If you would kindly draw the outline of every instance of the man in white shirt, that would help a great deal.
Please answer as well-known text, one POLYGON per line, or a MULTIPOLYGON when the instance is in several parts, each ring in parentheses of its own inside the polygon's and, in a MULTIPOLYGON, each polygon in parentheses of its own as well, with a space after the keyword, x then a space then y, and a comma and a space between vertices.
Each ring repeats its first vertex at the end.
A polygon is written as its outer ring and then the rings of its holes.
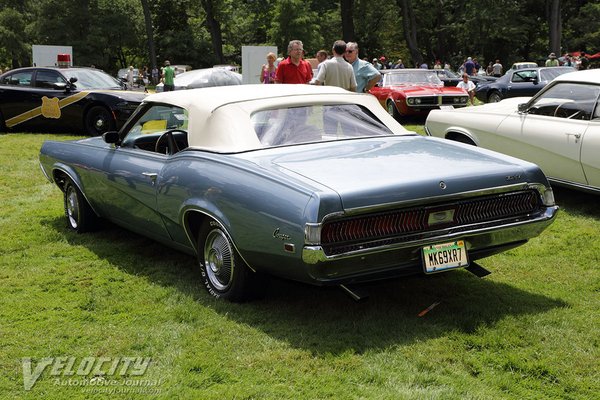
POLYGON ((342 40, 337 40, 333 46, 333 57, 320 64, 315 82, 316 85, 320 85, 337 86, 350 91, 355 92, 357 85, 352 66, 346 62, 343 56, 346 50, 346 43, 342 40))
POLYGON ((473 106, 474 104, 475 91, 476 87, 475 84, 471 81, 470 81, 469 77, 466 73, 462 75, 463 80, 457 84, 457 88, 458 87, 466 91, 469 95, 470 101, 473 106))

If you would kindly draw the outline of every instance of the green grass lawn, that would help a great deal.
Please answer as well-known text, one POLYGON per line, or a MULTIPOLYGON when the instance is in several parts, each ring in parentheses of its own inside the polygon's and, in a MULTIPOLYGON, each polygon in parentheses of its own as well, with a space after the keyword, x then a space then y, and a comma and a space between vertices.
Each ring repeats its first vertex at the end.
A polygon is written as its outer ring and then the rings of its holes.
POLYGON ((45 180, 38 166, 37 154, 44 139, 74 139, 60 135, 0 134, 0 399, 166 398, 170 399, 594 399, 600 394, 599 311, 600 279, 600 197, 557 188, 555 195, 561 210, 555 224, 523 247, 479 261, 493 273, 482 280, 465 271, 369 284, 370 299, 355 304, 337 288, 319 288, 275 279, 265 299, 245 304, 233 304, 211 298, 201 286, 194 259, 109 224, 98 232, 79 235, 68 230, 63 214, 61 192, 45 180), (46 368, 30 391, 25 391, 22 358, 32 358, 34 367, 47 357, 73 357, 77 364, 88 357, 151 357, 151 362, 143 376, 115 375, 112 384, 90 386, 95 375, 71 376, 46 368), (438 301, 438 305, 421 318, 417 314, 438 301), (141 378, 149 384, 136 387, 141 378))

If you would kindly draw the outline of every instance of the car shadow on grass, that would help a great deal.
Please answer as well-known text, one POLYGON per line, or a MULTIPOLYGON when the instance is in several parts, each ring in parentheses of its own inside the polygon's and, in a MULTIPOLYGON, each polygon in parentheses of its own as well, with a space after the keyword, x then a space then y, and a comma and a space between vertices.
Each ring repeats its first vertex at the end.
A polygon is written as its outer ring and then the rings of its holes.
POLYGON ((556 203, 561 209, 566 210, 575 216, 585 216, 594 218, 600 220, 600 208, 597 206, 600 201, 600 195, 571 189, 554 185, 553 186, 553 190, 556 203))
POLYGON ((43 221, 53 228, 72 245, 84 246, 99 257, 125 272, 137 276, 144 276, 153 283, 172 288, 193 299, 201 306, 209 307, 231 320, 248 325, 296 348, 305 349, 316 355, 339 354, 346 352, 360 353, 444 336, 456 331, 471 333, 494 324, 507 316, 543 313, 555 308, 566 307, 567 303, 496 281, 491 276, 482 279, 463 270, 428 276, 416 276, 367 284, 361 287, 370 293, 367 301, 355 302, 338 287, 320 287, 273 278, 265 297, 248 303, 236 304, 212 298, 203 288, 194 258, 110 224, 98 231, 86 234, 77 234, 67 229, 64 217, 43 221), (438 304, 422 317, 418 314, 437 303, 438 304))

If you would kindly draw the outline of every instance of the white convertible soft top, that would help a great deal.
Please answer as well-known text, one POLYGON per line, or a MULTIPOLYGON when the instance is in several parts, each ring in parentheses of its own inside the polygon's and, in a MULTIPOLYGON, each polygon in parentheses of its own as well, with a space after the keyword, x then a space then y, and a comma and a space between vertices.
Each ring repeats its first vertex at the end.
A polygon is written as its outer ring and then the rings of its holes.
POLYGON ((167 92, 150 95, 144 99, 144 103, 160 103, 178 106, 188 111, 188 138, 189 146, 219 152, 238 152, 265 147, 260 142, 251 124, 250 117, 255 111, 277 108, 283 108, 319 104, 360 104, 368 109, 395 134, 407 134, 408 132, 387 113, 374 96, 367 94, 357 94, 337 87, 327 86, 277 84, 273 85, 258 84, 260 85, 245 85, 214 87, 167 92))

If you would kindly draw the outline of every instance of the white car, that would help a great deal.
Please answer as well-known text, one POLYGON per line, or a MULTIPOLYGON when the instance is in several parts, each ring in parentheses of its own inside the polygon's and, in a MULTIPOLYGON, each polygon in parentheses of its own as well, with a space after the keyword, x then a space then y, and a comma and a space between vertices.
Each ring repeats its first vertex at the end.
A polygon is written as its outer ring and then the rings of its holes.
MULTIPOLYGON (((242 75, 229 69, 222 67, 216 67, 212 68, 198 69, 180 73, 175 75, 174 82, 175 90, 181 90, 208 87, 220 86, 241 85, 242 83, 242 75)), ((164 83, 159 83, 155 88, 156 93, 164 92, 164 83)))
POLYGON ((536 96, 529 98, 518 97, 491 104, 454 110, 435 110, 430 113, 426 121, 425 129, 428 135, 449 139, 494 150, 538 164, 553 183, 600 194, 600 70, 588 70, 564 74, 558 77, 536 96))

